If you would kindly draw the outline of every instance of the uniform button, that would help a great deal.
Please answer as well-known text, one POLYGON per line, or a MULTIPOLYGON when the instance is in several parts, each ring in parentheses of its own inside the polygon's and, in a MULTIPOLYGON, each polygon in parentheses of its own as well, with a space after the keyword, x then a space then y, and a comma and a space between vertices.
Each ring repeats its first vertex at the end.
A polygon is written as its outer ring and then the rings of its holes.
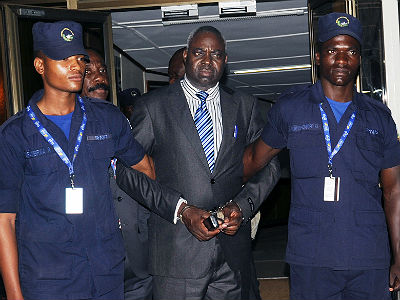
POLYGON ((215 184, 216 180, 215 182, 215 179, 211 179, 210 182, 211 184, 215 184))
POLYGON ((121 202, 123 198, 120 196, 117 198, 118 202, 121 202))

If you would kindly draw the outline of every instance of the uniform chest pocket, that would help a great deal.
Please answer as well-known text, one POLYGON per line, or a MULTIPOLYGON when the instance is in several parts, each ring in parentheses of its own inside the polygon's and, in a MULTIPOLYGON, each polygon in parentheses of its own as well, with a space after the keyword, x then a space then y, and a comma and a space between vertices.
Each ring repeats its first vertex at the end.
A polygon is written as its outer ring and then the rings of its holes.
POLYGON ((324 174, 327 170, 328 158, 324 137, 321 131, 309 131, 305 132, 295 132, 290 134, 288 138, 287 148, 290 150, 290 163, 292 176, 299 178, 307 178, 324 176, 324 174))
POLYGON ((375 171, 373 172, 379 171, 382 165, 383 157, 383 142, 381 137, 377 135, 373 135, 361 133, 356 135, 356 139, 357 149, 355 149, 355 154, 354 161, 357 165, 358 169, 364 170, 368 170, 367 172, 375 171))
POLYGON ((383 143, 382 138, 378 135, 373 135, 362 132, 356 134, 356 147, 354 147, 353 152, 352 167, 354 171, 355 177, 357 181, 366 181, 376 185, 379 179, 379 171, 381 170, 383 161, 383 143))
POLYGON ((360 133, 356 135, 357 147, 364 151, 368 151, 373 152, 370 154, 374 154, 379 156, 383 156, 383 142, 380 136, 378 136, 367 134, 360 134, 360 133))
POLYGON ((112 137, 112 135, 108 133, 104 133, 106 134, 87 135, 86 138, 88 146, 89 151, 92 153, 94 159, 106 159, 104 158, 111 159, 114 155, 114 145, 112 137))
POLYGON ((57 167, 57 160, 61 160, 59 157, 51 147, 42 147, 38 148, 32 149, 25 151, 26 167, 26 173, 30 175, 34 175, 49 174, 55 172, 57 167))

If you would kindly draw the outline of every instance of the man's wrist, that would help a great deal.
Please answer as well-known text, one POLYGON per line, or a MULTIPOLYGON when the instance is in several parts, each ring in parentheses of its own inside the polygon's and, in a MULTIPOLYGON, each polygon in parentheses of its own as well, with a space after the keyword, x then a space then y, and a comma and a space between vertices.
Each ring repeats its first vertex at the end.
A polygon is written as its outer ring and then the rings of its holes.
POLYGON ((173 221, 175 225, 179 220, 179 216, 181 211, 185 206, 187 202, 184 198, 180 197, 176 206, 175 212, 174 215, 174 219, 173 221))
POLYGON ((179 216, 179 220, 184 224, 183 220, 184 212, 188 210, 193 207, 193 206, 185 204, 183 204, 181 206, 185 205, 184 206, 180 211, 179 216))
POLYGON ((241 208, 237 202, 233 200, 231 200, 227 202, 224 206, 224 207, 230 204, 230 205, 234 205, 237 206, 238 210, 239 210, 240 216, 242 219, 243 222, 244 220, 244 218, 243 213, 241 208))

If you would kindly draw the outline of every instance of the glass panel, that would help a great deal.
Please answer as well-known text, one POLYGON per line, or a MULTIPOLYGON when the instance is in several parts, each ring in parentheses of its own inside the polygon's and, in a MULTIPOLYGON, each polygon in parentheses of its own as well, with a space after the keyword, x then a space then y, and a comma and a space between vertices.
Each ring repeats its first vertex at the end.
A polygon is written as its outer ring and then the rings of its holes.
POLYGON ((361 91, 366 94, 375 99, 382 101, 382 97, 385 84, 384 53, 382 25, 382 8, 381 1, 362 0, 358 0, 356 5, 358 13, 358 17, 363 25, 363 36, 362 57, 362 61, 360 73, 361 81, 361 91))
MULTIPOLYGON (((4 77, 2 61, 0 58, 0 125, 1 124, 6 120, 7 116, 7 107, 6 102, 7 104, 6 97, 4 87, 4 77)), ((0 56, 1 58, 1 48, 0 50, 0 56)))

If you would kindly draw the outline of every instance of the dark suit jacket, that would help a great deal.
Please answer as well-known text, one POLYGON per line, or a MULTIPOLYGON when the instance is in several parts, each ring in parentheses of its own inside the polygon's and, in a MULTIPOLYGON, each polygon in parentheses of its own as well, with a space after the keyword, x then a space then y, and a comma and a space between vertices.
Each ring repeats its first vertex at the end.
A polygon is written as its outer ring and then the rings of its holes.
MULTIPOLYGON (((250 266, 252 262, 250 228, 249 220, 272 189, 279 177, 279 163, 275 161, 271 163, 254 177, 242 188, 243 165, 242 160, 245 147, 259 136, 263 124, 256 98, 239 93, 230 93, 220 90, 223 128, 223 137, 220 149, 216 159, 214 173, 210 173, 206 158, 185 97, 179 82, 162 88, 141 97, 136 104, 131 120, 134 136, 154 160, 157 182, 164 187, 169 187, 181 193, 188 203, 207 210, 223 205, 233 198, 242 209, 245 222, 234 236, 229 236, 222 233, 218 235, 226 260, 233 270, 240 270, 243 282, 242 291, 243 298, 247 299, 250 277, 250 266), (234 135, 236 125, 238 135, 234 135)), ((154 275, 166 276, 178 278, 202 278, 209 272, 216 239, 205 242, 197 240, 182 223, 172 224, 173 218, 165 218, 168 214, 163 214, 163 210, 153 203, 147 204, 153 212, 150 218, 150 272, 154 275)), ((117 168, 118 182, 124 190, 137 183, 129 180, 126 172, 117 168)), ((166 203, 159 199, 154 202, 173 208, 173 203, 166 203)), ((156 193, 156 197, 161 197, 160 193, 156 193)), ((142 199, 138 194, 135 199, 142 199)), ((168 196, 165 191, 162 196, 168 196)))

